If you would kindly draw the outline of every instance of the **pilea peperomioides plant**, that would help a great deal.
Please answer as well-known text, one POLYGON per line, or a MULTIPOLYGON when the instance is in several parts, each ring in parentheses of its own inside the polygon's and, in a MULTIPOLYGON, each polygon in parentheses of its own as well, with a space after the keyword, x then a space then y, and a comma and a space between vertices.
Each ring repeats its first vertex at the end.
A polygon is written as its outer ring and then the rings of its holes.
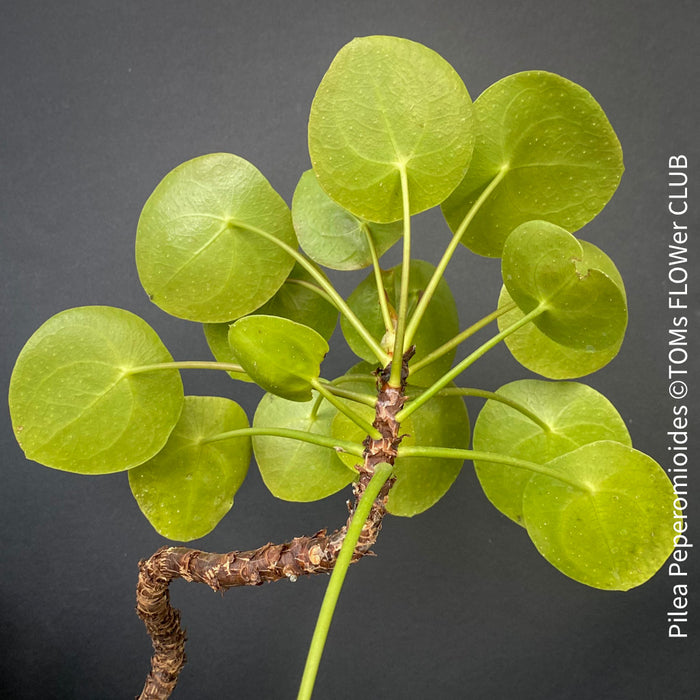
POLYGON ((574 235, 606 205, 624 172, 620 144, 602 109, 585 89, 553 73, 528 70, 492 84, 473 104, 461 78, 441 56, 416 42, 375 35, 353 40, 338 53, 318 88, 309 117, 309 148, 313 169, 302 174, 290 209, 255 167, 238 156, 218 152, 185 162, 166 175, 143 207, 136 239, 136 260, 142 284, 153 302, 173 316, 201 323, 216 361, 175 362, 154 331, 132 312, 110 307, 80 307, 58 313, 38 329, 20 353, 10 382, 9 401, 16 437, 28 458, 57 469, 87 474, 126 471, 136 502, 156 530, 169 540, 188 541, 208 534, 231 507, 254 453, 265 484, 276 497, 297 502, 318 500, 352 484, 355 499, 345 526, 251 551, 211 554, 180 546, 165 547, 141 563, 136 605, 156 651, 141 698, 168 698, 184 662, 184 634, 169 602, 168 585, 176 577, 203 582, 216 590, 332 571, 298 697, 309 698, 333 611, 346 569, 374 545, 386 513, 410 517, 433 506, 453 484, 465 460, 473 461, 483 489, 494 506, 524 528, 541 554, 567 576, 595 588, 624 590, 642 584, 659 569, 673 549, 674 492, 660 465, 633 448, 623 420, 606 397, 575 379, 600 369, 618 353, 628 319, 622 277, 604 252, 574 235), (503 289, 492 313, 461 331, 456 305, 443 273, 460 243, 479 255, 502 258, 503 289), (228 371, 234 396, 241 382, 253 382, 265 390, 252 421, 231 398, 184 396, 180 370, 194 367, 228 371), (493 392, 453 383, 490 349, 503 340, 519 363, 546 379, 514 381, 493 392), (437 265, 411 258, 411 215, 440 205, 453 235, 437 265), (341 377, 322 378, 322 364, 339 315, 344 338, 360 361, 341 377), (336 270, 371 269, 365 280, 344 300, 320 266, 336 270), (494 321, 499 328, 488 341, 466 353, 461 345, 494 321), (380 268, 380 257, 401 239, 403 262, 390 270, 380 268), (464 397, 486 398, 471 435, 464 397))

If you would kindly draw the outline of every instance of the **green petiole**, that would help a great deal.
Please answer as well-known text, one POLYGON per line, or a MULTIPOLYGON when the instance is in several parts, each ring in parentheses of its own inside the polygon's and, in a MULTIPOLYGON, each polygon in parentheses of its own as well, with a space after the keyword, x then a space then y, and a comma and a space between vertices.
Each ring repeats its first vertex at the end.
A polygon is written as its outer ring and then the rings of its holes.
POLYGON ((267 436, 293 439, 332 449, 354 455, 362 458, 364 449, 362 445, 349 441, 329 437, 300 430, 279 428, 250 427, 225 432, 202 440, 200 444, 204 444, 247 436, 267 436))
POLYGON ((365 234, 371 255, 380 308, 381 310, 386 332, 390 334, 394 332, 394 325, 389 308, 386 294, 381 275, 381 271, 375 245, 367 225, 362 223, 362 229, 365 234))
POLYGON ((432 298, 450 260, 469 225, 478 211, 504 177, 508 170, 505 166, 495 176, 481 194, 467 213, 452 238, 434 272, 432 277, 423 294, 409 322, 404 340, 404 351, 409 347, 429 303, 432 298))
POLYGON ((403 216, 403 250, 402 271, 398 309, 398 315, 394 341, 393 358, 389 382, 389 386, 399 387, 401 383, 402 359, 404 351, 404 338, 408 309, 409 280, 411 248, 411 228, 407 173, 405 163, 401 163, 399 169, 401 181, 403 216))
POLYGON ((425 403, 489 350, 506 337, 535 318, 545 310, 544 306, 540 305, 524 316, 518 321, 493 337, 469 355, 428 388, 417 398, 398 412, 396 418, 400 423, 425 403))
POLYGON ((318 669, 337 602, 357 543, 372 506, 382 487, 391 475, 393 467, 387 463, 381 463, 375 467, 375 471, 359 501, 343 542, 341 549, 332 572, 319 614, 310 646, 298 695, 296 700, 310 700, 313 690, 318 669))
POLYGON ((336 408, 345 415, 369 435, 374 439, 381 439, 382 436, 379 431, 342 401, 338 399, 328 387, 320 381, 316 379, 311 379, 311 386, 317 391, 336 408))
POLYGON ((526 470, 551 477, 585 492, 591 492, 589 486, 585 483, 572 478, 559 471, 540 464, 506 456, 502 454, 454 448, 426 446, 399 446, 397 459, 403 457, 428 457, 467 460, 496 463, 526 470))

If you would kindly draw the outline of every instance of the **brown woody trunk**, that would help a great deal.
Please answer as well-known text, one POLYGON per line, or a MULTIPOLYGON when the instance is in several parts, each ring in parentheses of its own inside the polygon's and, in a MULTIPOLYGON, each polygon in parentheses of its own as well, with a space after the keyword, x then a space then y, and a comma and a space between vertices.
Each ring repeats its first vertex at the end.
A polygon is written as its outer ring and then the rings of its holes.
MULTIPOLYGON (((284 544, 267 544, 255 550, 230 552, 225 554, 208 553, 184 547, 163 547, 146 560, 140 562, 137 589, 137 613, 144 623, 154 648, 150 672, 140 696, 140 700, 164 700, 171 695, 186 659, 184 650, 186 635, 180 624, 180 612, 170 605, 169 583, 176 578, 204 583, 216 591, 223 591, 236 586, 251 586, 277 580, 330 572, 334 566, 355 508, 378 464, 386 462, 393 464, 402 437, 395 416, 403 406, 408 363, 414 352, 411 348, 403 358, 401 388, 388 386, 391 364, 377 374, 378 395, 374 425, 382 436, 381 440, 366 437, 363 464, 359 469, 359 479, 353 486, 355 501, 350 507, 350 514, 345 525, 329 535, 323 529, 311 537, 297 537, 284 544)), ((353 556, 353 562, 367 554, 379 535, 386 510, 386 501, 394 479, 389 479, 381 490, 364 525, 353 556)))

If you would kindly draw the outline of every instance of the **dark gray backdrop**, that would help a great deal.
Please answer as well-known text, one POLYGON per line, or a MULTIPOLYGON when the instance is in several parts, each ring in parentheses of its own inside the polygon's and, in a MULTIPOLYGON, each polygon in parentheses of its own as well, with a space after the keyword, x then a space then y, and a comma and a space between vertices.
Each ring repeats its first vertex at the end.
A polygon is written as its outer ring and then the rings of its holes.
MULTIPOLYGON (((0 7, 0 231, 2 248, 2 389, 5 394, 13 361, 28 336, 49 316, 73 305, 108 304, 133 310, 154 325, 178 360, 209 357, 198 327, 168 317, 150 304, 139 285, 133 260, 133 238, 140 207, 164 173, 187 158, 214 151, 232 151, 254 162, 289 203, 299 173, 308 167, 305 125, 314 90, 336 51, 353 36, 382 33, 416 39, 441 53, 462 75, 473 97, 507 73, 536 68, 553 70, 587 87, 604 107, 623 144, 627 169, 618 193, 584 235, 613 256, 626 282, 631 309, 628 336, 617 361, 587 380, 613 400, 628 424, 637 447, 664 461, 670 410, 666 389, 666 164, 669 154, 686 153, 691 159, 691 206, 698 207, 698 4, 691 2, 315 2, 5 2, 0 7)), ((316 686, 318 698, 664 699, 697 697, 698 576, 692 581, 690 639, 667 641, 665 619, 671 604, 671 584, 663 569, 649 584, 625 594, 591 590, 562 576, 537 554, 523 531, 489 506, 468 465, 450 493, 433 509, 412 519, 388 518, 374 558, 350 570, 316 686)), ((50 470, 25 460, 2 413, 1 505, 0 693, 9 698, 129 698, 138 692, 148 667, 150 642, 133 611, 137 561, 164 543, 138 511, 123 474, 89 478, 50 470)), ((177 582, 172 592, 189 632, 188 663, 175 698, 294 698, 326 578, 230 592, 222 599, 203 587, 177 582)), ((285 504, 271 498, 253 468, 228 517, 196 546, 216 551, 253 547, 341 523, 346 493, 314 505, 285 504)), ((494 308, 499 287, 498 261, 484 261, 462 251, 447 274, 458 298, 463 325, 494 308)), ((500 348, 477 368, 473 383, 491 389, 527 374, 500 348)), ((185 378, 187 392, 235 396, 252 412, 255 395, 222 377, 189 372, 185 378)), ((449 238, 439 216, 428 213, 415 221, 417 254, 432 259, 449 238)), ((353 361, 345 347, 328 358, 323 373, 335 377, 353 361)), ((700 517, 698 479, 692 476, 690 523, 700 517)), ((335 277, 346 294, 363 275, 335 277)), ((691 396, 696 427, 699 401, 691 396)))

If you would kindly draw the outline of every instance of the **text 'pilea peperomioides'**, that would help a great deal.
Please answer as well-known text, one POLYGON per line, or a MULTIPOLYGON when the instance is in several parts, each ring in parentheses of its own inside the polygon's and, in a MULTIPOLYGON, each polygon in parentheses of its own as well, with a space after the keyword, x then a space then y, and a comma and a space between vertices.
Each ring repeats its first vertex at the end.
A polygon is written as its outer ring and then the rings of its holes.
POLYGON ((355 39, 340 50, 322 80, 309 111, 308 140, 312 168, 301 174, 290 208, 255 166, 235 154, 213 153, 187 161, 167 174, 144 205, 136 237, 136 262, 141 282, 152 301, 167 313, 201 324, 215 360, 175 362, 152 328, 132 313, 115 307, 78 307, 58 313, 37 330, 20 353, 10 382, 9 401, 15 434, 27 457, 52 468, 87 474, 127 471, 133 497, 154 528, 166 538, 185 542, 206 535, 227 514, 254 455, 266 486, 280 500, 316 501, 351 485, 355 499, 347 523, 329 535, 326 531, 249 551, 211 554, 181 546, 163 548, 141 563, 136 605, 156 648, 142 698, 168 698, 184 662, 184 634, 167 595, 171 579, 201 581, 216 590, 332 571, 298 697, 310 698, 332 613, 349 563, 363 556, 377 540, 385 514, 411 517, 433 506, 451 488, 465 461, 472 461, 485 494, 497 509, 524 528, 540 554, 567 576, 595 588, 627 590, 653 577, 674 548, 674 487, 656 461, 634 449, 623 420, 605 396, 575 380, 604 366, 618 353, 627 323, 627 301, 622 280, 611 258, 578 233, 609 201, 624 171, 620 144, 601 107, 585 89, 549 71, 528 71, 505 77, 473 101, 460 77, 442 57, 419 43, 386 35, 355 39), (461 327, 453 294, 442 275, 460 243, 479 255, 501 258, 503 288, 491 314, 461 327), (521 365, 544 378, 511 382, 494 392, 468 385, 470 367, 502 340, 521 365), (440 205, 452 235, 441 257, 431 262, 411 258, 411 216, 440 205), (180 370, 212 368, 229 373, 231 398, 184 396, 180 370), (340 377, 323 377, 323 362, 339 317, 343 336, 359 361, 340 377), (323 269, 370 271, 345 300, 323 269), (251 418, 233 398, 253 382, 265 392, 251 418), (401 240, 402 263, 382 270, 381 256, 401 240), (465 398, 486 399, 471 431, 465 398), (489 325, 498 325, 489 340, 475 347, 471 337, 489 325))

